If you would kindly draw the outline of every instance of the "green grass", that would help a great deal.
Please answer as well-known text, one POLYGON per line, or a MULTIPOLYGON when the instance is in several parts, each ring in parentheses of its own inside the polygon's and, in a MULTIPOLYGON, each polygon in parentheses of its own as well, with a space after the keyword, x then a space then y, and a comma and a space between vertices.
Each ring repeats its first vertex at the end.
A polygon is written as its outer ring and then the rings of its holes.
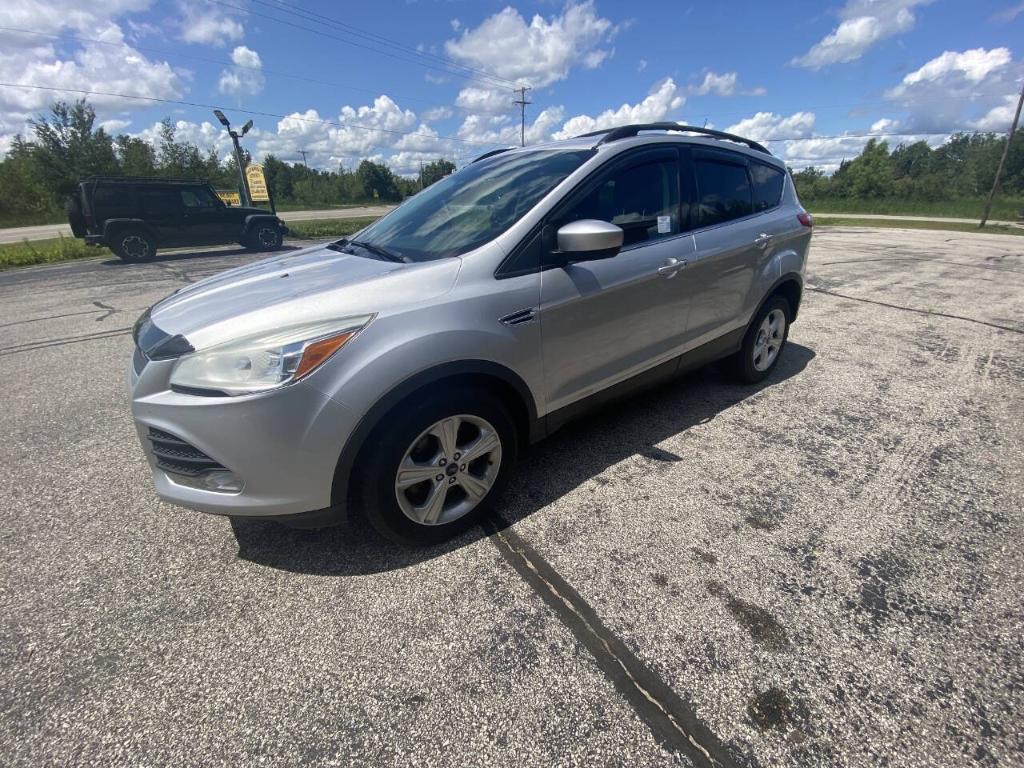
POLYGON ((62 211, 55 210, 32 213, 20 213, 0 212, 0 228, 9 228, 50 224, 62 224, 67 223, 67 215, 62 211))
POLYGON ((853 217, 844 217, 834 218, 830 217, 821 219, 816 223, 816 227, 851 226, 874 228, 891 228, 937 230, 977 233, 1024 235, 1024 227, 1019 227, 987 224, 984 228, 979 230, 976 224, 970 223, 942 222, 890 219, 886 220, 872 219, 860 219, 853 217))
POLYGON ((59 237, 54 239, 27 241, 0 245, 0 270, 23 266, 73 260, 83 258, 112 255, 108 249, 101 247, 87 247, 83 241, 72 238, 59 237))
MULTIPOLYGON (((985 197, 977 197, 928 202, 902 199, 880 199, 868 200, 840 198, 804 199, 800 200, 806 208, 813 213, 833 213, 931 216, 957 218, 974 218, 979 219, 984 208, 985 197)), ((997 196, 993 203, 990 219, 1016 221, 1019 213, 1024 210, 1024 198, 997 196)))
POLYGON ((288 238, 306 240, 323 240, 351 235, 377 220, 377 217, 361 217, 346 219, 318 219, 306 221, 300 221, 286 222, 289 230, 288 238))

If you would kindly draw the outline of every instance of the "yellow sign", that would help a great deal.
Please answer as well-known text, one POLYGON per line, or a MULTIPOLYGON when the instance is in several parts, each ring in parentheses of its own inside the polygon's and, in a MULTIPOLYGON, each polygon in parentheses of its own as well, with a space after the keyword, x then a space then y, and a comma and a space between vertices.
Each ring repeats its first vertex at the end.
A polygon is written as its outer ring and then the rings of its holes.
POLYGON ((250 164, 246 169, 246 174, 250 195, 252 201, 269 202, 270 198, 263 170, 263 166, 259 164, 250 164))
POLYGON ((221 201, 230 206, 239 206, 241 202, 239 193, 235 191, 225 190, 217 190, 217 194, 221 201))

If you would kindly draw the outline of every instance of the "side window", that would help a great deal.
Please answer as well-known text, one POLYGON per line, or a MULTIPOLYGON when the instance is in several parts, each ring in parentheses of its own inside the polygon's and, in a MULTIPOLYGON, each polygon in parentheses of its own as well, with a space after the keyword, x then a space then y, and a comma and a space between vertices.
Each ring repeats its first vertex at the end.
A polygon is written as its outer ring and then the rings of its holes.
POLYGON ((598 219, 612 223, 624 229, 624 247, 680 233, 679 208, 678 165, 675 156, 664 159, 654 159, 623 167, 610 173, 589 193, 558 219, 557 226, 581 219, 598 219))
POLYGON ((752 211, 752 200, 751 189, 745 165, 698 157, 694 163, 698 191, 697 226, 705 227, 749 215, 752 211))
POLYGON ((208 189, 201 187, 181 189, 181 195, 182 201, 187 208, 213 208, 218 206, 213 195, 208 189))
POLYGON ((181 205, 178 193, 172 189, 157 187, 147 188, 143 187, 140 194, 143 216, 147 218, 165 217, 179 210, 181 205))
POLYGON ((777 206, 781 199, 785 175, 781 170, 759 163, 750 163, 749 169, 753 185, 753 198, 754 212, 761 212, 777 206))
POLYGON ((92 208, 96 215, 101 218, 131 217, 134 213, 134 209, 130 187, 123 184, 111 184, 109 185, 97 185, 93 195, 92 208))

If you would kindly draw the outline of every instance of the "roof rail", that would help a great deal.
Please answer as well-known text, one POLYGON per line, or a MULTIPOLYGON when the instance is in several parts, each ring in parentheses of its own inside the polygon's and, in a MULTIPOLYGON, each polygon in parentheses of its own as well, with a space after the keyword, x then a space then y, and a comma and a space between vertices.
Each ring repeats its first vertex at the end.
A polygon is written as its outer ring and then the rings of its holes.
POLYGON ((581 138, 601 135, 602 137, 595 146, 601 145, 625 138, 635 137, 642 131, 650 131, 659 130, 699 134, 743 144, 757 151, 770 155, 769 150, 762 145, 752 140, 728 133, 711 129, 668 122, 635 124, 584 133, 575 138, 581 138))
POLYGON ((95 175, 82 178, 80 181, 84 182, 89 181, 106 181, 129 182, 141 181, 150 182, 179 183, 187 183, 200 184, 209 183, 208 179, 196 177, 169 177, 147 176, 109 175, 95 175))
POLYGON ((470 164, 474 163, 499 154, 509 151, 515 147, 506 147, 487 152, 479 156, 472 160, 470 164))

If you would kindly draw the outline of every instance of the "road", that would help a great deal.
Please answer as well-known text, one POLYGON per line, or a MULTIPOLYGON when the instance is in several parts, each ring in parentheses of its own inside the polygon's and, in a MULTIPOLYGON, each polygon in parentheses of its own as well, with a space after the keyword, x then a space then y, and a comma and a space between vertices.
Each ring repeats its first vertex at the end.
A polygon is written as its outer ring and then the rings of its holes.
MULTIPOLYGON (((379 217, 391 210, 394 206, 378 205, 333 209, 280 212, 278 215, 285 221, 305 221, 319 219, 340 219, 366 217, 379 217)), ((71 231, 67 223, 0 229, 0 244, 54 238, 61 236, 70 237, 71 231)))
MULTIPOLYGON (((817 219, 841 218, 850 219, 934 222, 978 224, 979 218, 960 218, 902 215, 887 215, 852 213, 820 213, 816 212, 812 215, 817 219)), ((997 220, 990 219, 987 223, 995 225, 1024 227, 1024 222, 1019 221, 997 220)))
POLYGON ((144 307, 184 284, 255 258, 242 252, 167 255, 148 265, 97 259, 0 273, 0 454, 3 534, 0 538, 0 762, 4 765, 342 765, 706 766, 690 735, 723 766, 1008 766, 1021 764, 1024 751, 1024 561, 1024 242, 1013 236, 832 228, 815 234, 806 297, 780 366, 762 387, 736 386, 715 366, 568 427, 541 445, 517 468, 500 514, 509 527, 477 529, 444 546, 410 550, 382 542, 362 524, 320 532, 292 531, 273 524, 232 524, 157 501, 129 413, 124 379, 133 346, 127 330, 144 307))

